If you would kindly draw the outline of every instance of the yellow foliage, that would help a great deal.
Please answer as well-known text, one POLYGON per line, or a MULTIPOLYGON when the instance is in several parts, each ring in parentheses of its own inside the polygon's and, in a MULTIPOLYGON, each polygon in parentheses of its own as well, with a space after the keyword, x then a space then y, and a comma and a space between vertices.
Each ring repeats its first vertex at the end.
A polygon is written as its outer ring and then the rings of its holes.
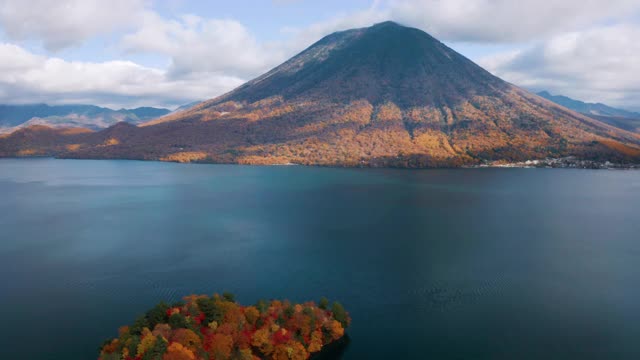
POLYGON ((257 308, 253 306, 250 306, 246 308, 244 314, 246 319, 249 324, 254 325, 259 317, 261 315, 260 314, 257 308))
POLYGON ((198 152, 179 152, 171 154, 160 159, 162 161, 172 162, 187 163, 195 161, 202 161, 207 159, 209 155, 205 152, 200 151, 198 152))
POLYGON ((156 341, 156 338, 151 332, 148 328, 144 328, 142 334, 142 338, 140 343, 137 348, 137 356, 139 357, 143 355, 146 351, 153 347, 156 341))
POLYGON ((252 352, 251 349, 245 348, 246 349, 241 349, 239 352, 237 360, 254 360, 254 357, 252 352))
POLYGON ((32 156, 37 154, 39 152, 35 149, 24 149, 17 152, 17 156, 32 156))
POLYGON ((273 156, 244 156, 237 159, 238 164, 251 165, 286 165, 290 164, 290 160, 285 157, 273 156))
POLYGON ((120 143, 120 141, 118 139, 114 138, 110 138, 105 141, 104 146, 112 146, 119 145, 120 143))
POLYGON ((329 329, 332 338, 333 340, 337 340, 343 337, 344 335, 344 329, 341 324, 341 323, 336 320, 333 320, 326 325, 328 331, 329 329))
POLYGON ((308 349, 310 353, 314 353, 319 351, 321 350, 323 345, 322 332, 321 330, 317 330, 312 333, 311 338, 311 340, 308 349))
POLYGON ((277 360, 306 360, 309 355, 306 350, 302 344, 296 341, 290 341, 290 342, 276 346, 272 359, 277 360))
POLYGON ((377 109, 377 114, 376 116, 377 120, 385 122, 388 121, 395 122, 402 121, 402 112, 398 106, 393 103, 386 103, 382 105, 377 109))
POLYGON ((252 345, 260 350, 263 354, 268 355, 273 352, 273 345, 270 338, 271 333, 267 327, 258 330, 254 333, 251 344, 252 345))

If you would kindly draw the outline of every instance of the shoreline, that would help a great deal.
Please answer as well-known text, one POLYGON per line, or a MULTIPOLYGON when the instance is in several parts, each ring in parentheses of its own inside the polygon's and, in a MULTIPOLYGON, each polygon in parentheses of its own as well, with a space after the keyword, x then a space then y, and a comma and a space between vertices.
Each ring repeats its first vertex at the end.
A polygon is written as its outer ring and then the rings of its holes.
POLYGON ((490 161, 481 164, 461 165, 457 166, 411 167, 362 165, 358 166, 352 166, 336 164, 331 165, 317 164, 277 163, 269 164, 257 163, 253 164, 249 163, 202 161, 181 162, 179 161, 169 161, 158 159, 112 158, 96 158, 84 157, 80 158, 68 157, 60 157, 49 155, 36 155, 34 156, 0 156, 0 160, 20 160, 39 159, 72 160, 99 161, 103 160, 120 161, 150 162, 155 163, 169 163, 187 165, 225 165, 248 166, 271 167, 305 167, 351 169, 395 169, 418 170, 467 169, 512 168, 523 168, 528 169, 535 168, 558 169, 577 169, 600 170, 640 170, 640 164, 628 163, 613 163, 609 161, 599 161, 578 159, 574 157, 556 158, 551 158, 540 160, 530 160, 518 162, 490 161))
POLYGON ((506 163, 502 162, 489 162, 484 164, 468 166, 464 168, 547 168, 570 169, 608 170, 640 170, 640 164, 628 164, 613 163, 609 161, 604 161, 584 160, 573 157, 566 157, 564 158, 551 158, 540 160, 529 160, 521 162, 506 163))

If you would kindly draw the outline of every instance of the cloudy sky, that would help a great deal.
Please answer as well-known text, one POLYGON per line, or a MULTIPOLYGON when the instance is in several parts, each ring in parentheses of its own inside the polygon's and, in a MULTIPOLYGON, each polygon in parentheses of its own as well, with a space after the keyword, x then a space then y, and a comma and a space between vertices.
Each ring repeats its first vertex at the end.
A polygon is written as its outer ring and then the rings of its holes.
POLYGON ((155 106, 173 107, 196 100, 204 100, 221 94, 275 66, 330 32, 391 20, 423 29, 500 77, 531 90, 546 90, 584 100, 640 110, 640 0, 255 0, 211 1, 189 0, 0 0, 0 103, 87 103, 112 107, 155 106))

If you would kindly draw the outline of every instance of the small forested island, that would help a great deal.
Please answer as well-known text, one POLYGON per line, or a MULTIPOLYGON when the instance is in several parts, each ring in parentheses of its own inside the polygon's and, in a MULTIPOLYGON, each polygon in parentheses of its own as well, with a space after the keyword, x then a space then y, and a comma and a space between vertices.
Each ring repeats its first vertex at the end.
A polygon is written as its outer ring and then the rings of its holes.
POLYGON ((107 340, 101 348, 99 360, 194 360, 198 359, 237 360, 275 359, 280 360, 302 360, 322 354, 324 350, 345 341, 345 330, 352 321, 341 303, 335 302, 330 306, 326 298, 321 299, 319 303, 309 302, 298 304, 277 300, 268 301, 261 300, 251 307, 237 304, 232 294, 225 293, 221 296, 189 295, 181 302, 173 304, 160 303, 137 319, 133 325, 119 328, 119 338, 107 340))

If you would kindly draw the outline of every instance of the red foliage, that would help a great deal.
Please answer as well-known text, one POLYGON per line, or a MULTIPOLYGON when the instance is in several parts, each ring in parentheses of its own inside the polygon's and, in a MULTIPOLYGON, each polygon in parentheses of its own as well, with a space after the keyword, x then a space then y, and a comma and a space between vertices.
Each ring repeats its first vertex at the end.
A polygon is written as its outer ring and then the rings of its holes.
MULTIPOLYGON (((261 307, 244 307, 216 295, 212 298, 197 296, 186 296, 184 305, 166 310, 166 322, 173 314, 181 314, 185 316, 185 326, 190 328, 172 328, 168 323, 157 323, 152 334, 148 328, 141 329, 142 334, 159 338, 169 344, 162 360, 183 360, 230 359, 233 354, 239 354, 241 359, 306 359, 313 353, 321 351, 322 347, 343 336, 344 330, 339 322, 335 320, 331 311, 319 309, 313 302, 295 305, 275 300, 261 307), (207 311, 201 309, 198 304, 199 299, 208 301, 207 311), (214 321, 207 322, 207 312, 211 315, 223 320, 219 323, 214 321), (322 331, 327 331, 331 335, 325 338, 322 331)), ((119 337, 105 344, 101 351, 101 358, 111 358, 114 354, 125 360, 140 360, 152 347, 153 343, 149 343, 147 347, 137 347, 138 356, 133 357, 128 350, 133 340, 133 335, 140 336, 140 333, 131 333, 130 327, 122 327, 119 332, 119 337)))

